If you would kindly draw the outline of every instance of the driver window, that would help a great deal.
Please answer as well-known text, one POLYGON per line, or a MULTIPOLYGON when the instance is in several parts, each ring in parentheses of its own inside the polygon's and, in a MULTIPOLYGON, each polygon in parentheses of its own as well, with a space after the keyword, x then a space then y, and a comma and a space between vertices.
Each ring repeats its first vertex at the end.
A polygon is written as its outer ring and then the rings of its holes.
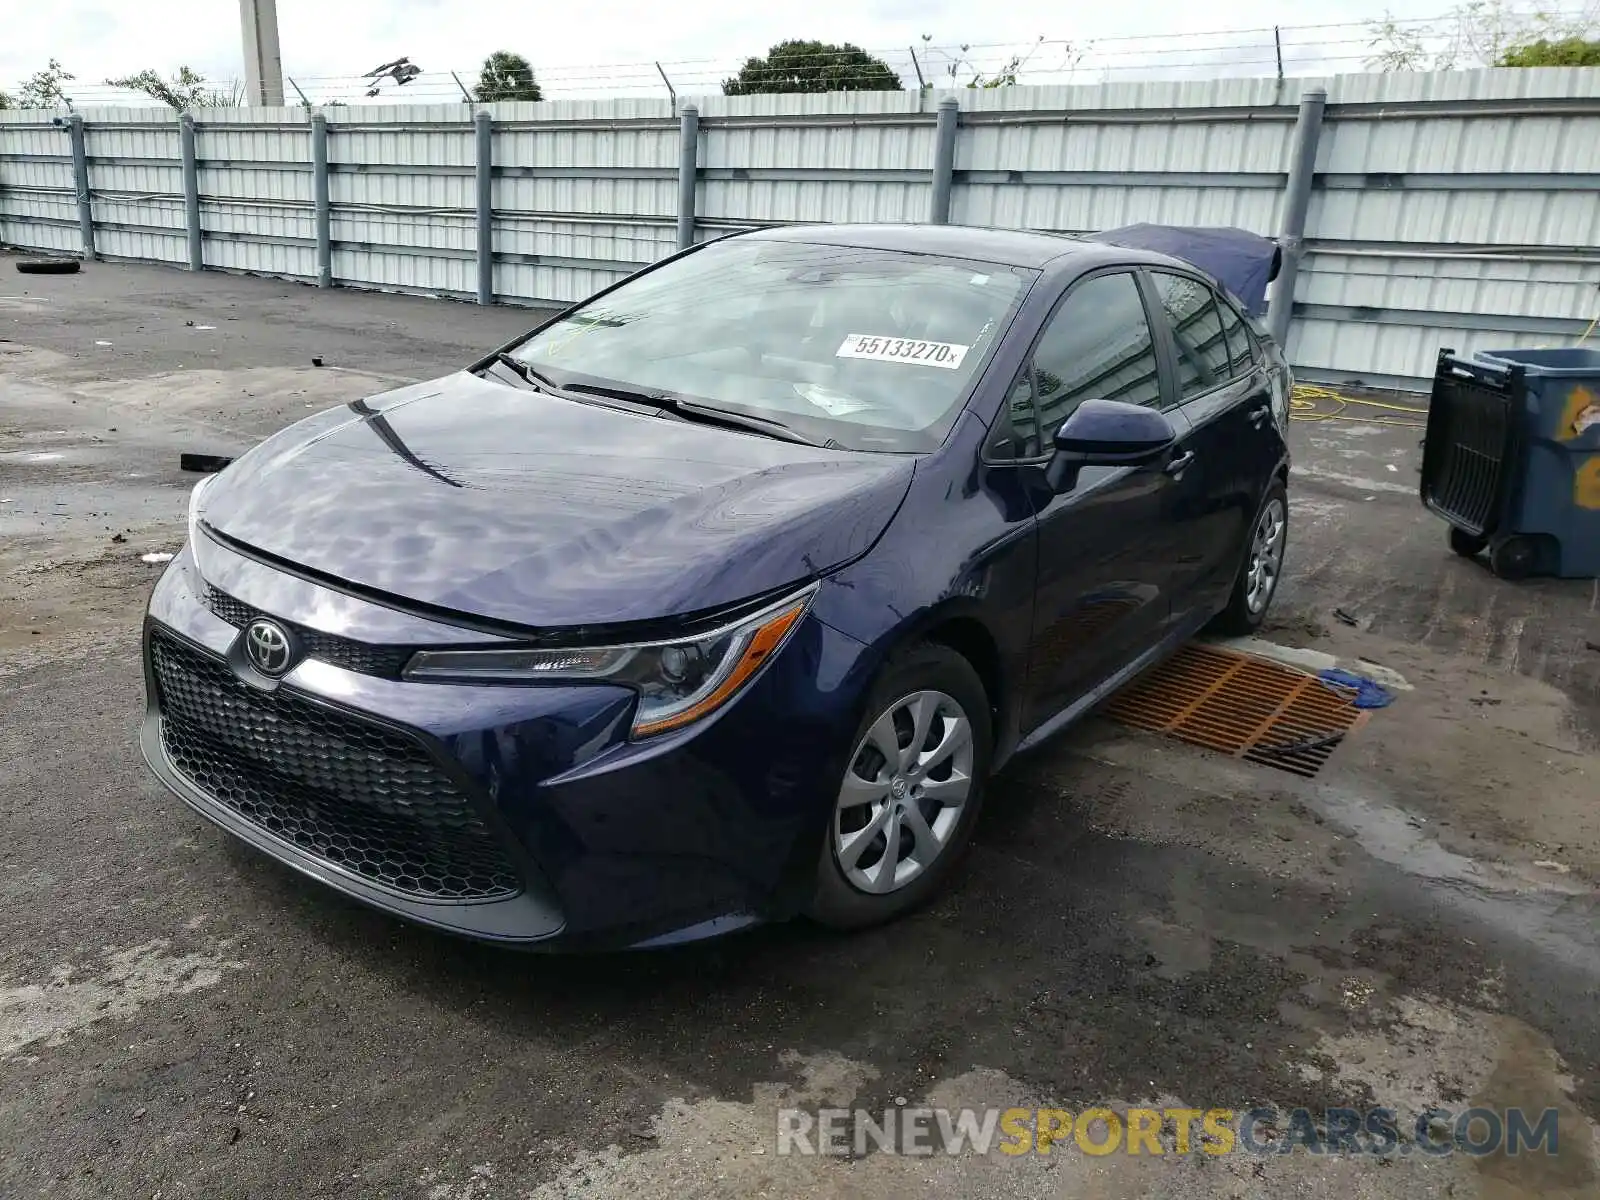
POLYGON ((1034 362, 1034 388, 1039 430, 1048 439, 1084 400, 1096 397, 1155 407, 1160 404, 1160 385, 1153 338, 1138 285, 1132 273, 1120 272, 1091 278, 1075 287, 1056 311, 1036 347, 1034 362))

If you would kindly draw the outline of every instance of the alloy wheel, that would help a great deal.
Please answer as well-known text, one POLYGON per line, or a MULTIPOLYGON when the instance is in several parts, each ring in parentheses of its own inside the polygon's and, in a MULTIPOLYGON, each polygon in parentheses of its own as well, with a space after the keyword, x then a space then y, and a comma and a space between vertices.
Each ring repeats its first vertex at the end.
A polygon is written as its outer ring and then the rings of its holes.
POLYGON ((833 850, 838 867, 852 886, 863 892, 882 895, 899 890, 921 875, 949 845, 973 788, 974 743, 971 722, 959 702, 944 692, 923 689, 895 701, 873 721, 854 752, 840 788, 833 826, 833 850))
POLYGON ((1245 583, 1245 603, 1251 614, 1260 614, 1271 600, 1280 576, 1285 546, 1287 521, 1285 505, 1280 498, 1273 497, 1260 514, 1253 536, 1245 583))

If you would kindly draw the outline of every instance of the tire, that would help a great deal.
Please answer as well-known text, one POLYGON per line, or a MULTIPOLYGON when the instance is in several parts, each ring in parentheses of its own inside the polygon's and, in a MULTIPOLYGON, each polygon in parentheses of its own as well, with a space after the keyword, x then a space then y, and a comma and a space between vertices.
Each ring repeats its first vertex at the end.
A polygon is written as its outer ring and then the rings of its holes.
POLYGON ((1475 558, 1487 547, 1489 539, 1482 535, 1474 535, 1456 527, 1451 527, 1449 533, 1449 544, 1452 551, 1465 558, 1475 558))
POLYGON ((20 274, 71 274, 79 272, 81 264, 77 259, 53 258, 51 259, 27 259, 16 262, 15 268, 20 274))
POLYGON ((1282 480, 1275 478, 1265 495, 1250 527, 1249 541, 1226 607, 1211 623, 1210 628, 1216 632, 1234 636, 1248 635, 1260 628, 1269 610, 1280 582, 1288 538, 1288 505, 1286 488, 1282 480), (1275 550, 1269 561, 1269 570, 1265 579, 1258 578, 1263 526, 1275 504, 1278 517, 1275 550), (1267 589, 1263 597, 1257 589, 1263 583, 1267 589))
POLYGON ((1522 536, 1513 536, 1497 542, 1490 548, 1490 564, 1495 576, 1508 581, 1518 581, 1528 578, 1533 572, 1539 559, 1539 547, 1533 539, 1522 536))
POLYGON ((888 921, 924 903, 947 883, 968 846, 980 811, 992 754, 989 700, 977 672, 967 660, 946 646, 924 642, 892 660, 872 690, 864 717, 839 772, 839 791, 830 799, 813 896, 805 911, 813 920, 835 929, 857 929, 888 921), (893 736, 897 753, 914 758, 912 722, 919 708, 925 712, 933 756, 949 741, 950 752, 926 762, 925 774, 902 768, 880 749, 884 735, 893 736), (889 830, 896 834, 897 852, 891 872, 887 859, 889 830), (968 738, 964 749, 957 720, 965 719, 968 738), (960 776, 965 775, 965 793, 960 790, 960 776))

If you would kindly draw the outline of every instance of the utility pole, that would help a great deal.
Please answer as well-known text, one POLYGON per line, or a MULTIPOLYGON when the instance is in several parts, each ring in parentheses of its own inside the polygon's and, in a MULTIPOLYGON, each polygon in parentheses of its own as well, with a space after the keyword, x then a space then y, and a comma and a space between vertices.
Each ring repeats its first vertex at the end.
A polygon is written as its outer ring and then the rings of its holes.
POLYGON ((284 103, 283 76, 276 7, 276 0, 240 0, 242 38, 247 90, 246 103, 252 106, 282 107, 284 103))

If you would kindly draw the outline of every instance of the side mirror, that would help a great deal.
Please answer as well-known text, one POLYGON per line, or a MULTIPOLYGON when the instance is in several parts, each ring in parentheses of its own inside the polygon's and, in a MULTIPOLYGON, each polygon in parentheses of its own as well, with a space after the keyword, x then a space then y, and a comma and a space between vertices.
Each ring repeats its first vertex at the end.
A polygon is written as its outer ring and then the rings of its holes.
POLYGON ((1166 415, 1152 408, 1112 400, 1090 399, 1081 403, 1056 432, 1053 442, 1054 452, 1046 471, 1047 484, 1059 494, 1075 487, 1080 469, 1086 466, 1137 466, 1156 461, 1172 447, 1178 435, 1166 415))

